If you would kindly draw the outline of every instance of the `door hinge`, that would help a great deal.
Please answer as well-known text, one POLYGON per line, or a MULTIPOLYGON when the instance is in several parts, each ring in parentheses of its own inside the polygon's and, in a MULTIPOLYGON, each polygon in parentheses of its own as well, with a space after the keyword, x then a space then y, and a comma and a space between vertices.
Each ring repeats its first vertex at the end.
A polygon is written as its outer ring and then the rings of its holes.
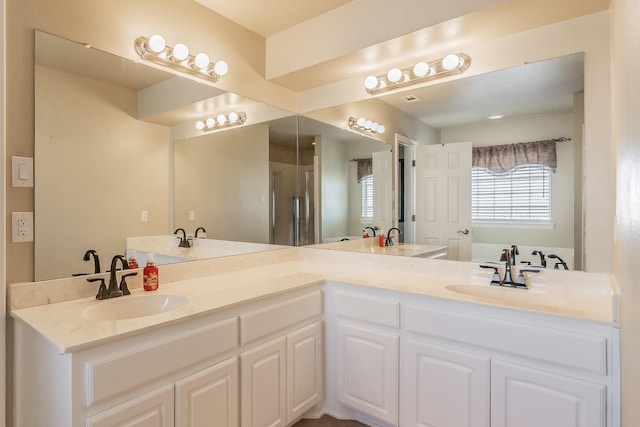
POLYGON ((412 160, 412 166, 415 167, 416 165, 416 160, 412 160))
POLYGON ((416 220, 416 215, 414 213, 414 216, 413 214, 411 219, 414 223, 416 220))

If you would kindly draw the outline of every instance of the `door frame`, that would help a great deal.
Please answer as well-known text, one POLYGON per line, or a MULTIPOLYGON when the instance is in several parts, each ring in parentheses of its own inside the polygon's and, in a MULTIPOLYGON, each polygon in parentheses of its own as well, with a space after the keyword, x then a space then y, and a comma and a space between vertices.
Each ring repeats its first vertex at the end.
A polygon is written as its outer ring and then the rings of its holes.
POLYGON ((401 145, 404 149, 405 173, 405 201, 404 243, 415 243, 416 229, 415 222, 416 184, 415 167, 413 167, 416 156, 416 150, 417 142, 403 135, 396 133, 394 138, 393 153, 393 190, 392 194, 393 214, 393 226, 398 228, 399 222, 398 216, 400 199, 398 190, 400 181, 398 175, 399 153, 401 145))

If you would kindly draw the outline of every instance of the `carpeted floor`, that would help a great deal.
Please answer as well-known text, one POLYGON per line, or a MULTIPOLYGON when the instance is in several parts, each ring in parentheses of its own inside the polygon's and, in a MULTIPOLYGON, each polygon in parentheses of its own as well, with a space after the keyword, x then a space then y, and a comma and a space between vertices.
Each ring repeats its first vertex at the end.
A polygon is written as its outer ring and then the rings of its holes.
POLYGON ((296 427, 366 427, 366 425, 356 421, 350 420, 338 420, 334 418, 327 415, 325 415, 320 418, 316 420, 302 420, 293 425, 296 427))

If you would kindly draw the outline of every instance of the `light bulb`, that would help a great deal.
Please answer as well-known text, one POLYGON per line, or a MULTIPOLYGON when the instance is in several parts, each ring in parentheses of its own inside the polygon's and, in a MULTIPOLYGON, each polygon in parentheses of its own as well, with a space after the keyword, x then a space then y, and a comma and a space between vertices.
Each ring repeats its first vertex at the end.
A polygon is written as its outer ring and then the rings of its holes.
POLYGON ((402 78, 402 72, 400 69, 396 68, 392 68, 387 74, 387 79, 389 82, 396 83, 402 78))
POLYGON ((460 59, 457 55, 453 54, 448 54, 450 55, 445 56, 442 61, 442 66, 445 70, 450 71, 458 67, 459 63, 460 63, 460 59))
POLYGON ((371 130, 375 132, 377 131, 380 125, 376 122, 373 122, 372 127, 371 125, 371 130))
POLYGON ((386 129, 384 125, 379 125, 377 132, 378 134, 382 134, 384 133, 386 129))
POLYGON ((430 69, 428 64, 425 62, 418 62, 413 68, 413 74, 417 77, 422 77, 426 76, 429 72, 430 69))
POLYGON ((201 70, 206 69, 209 65, 210 61, 209 56, 205 53, 198 53, 195 57, 194 61, 194 65, 199 69, 201 70))
POLYGON ((160 35, 155 34, 150 37, 148 41, 148 45, 151 50, 152 51, 156 53, 160 53, 165 50, 166 44, 164 38, 160 35))
POLYGON ((366 119, 363 117, 362 117, 358 119, 356 123, 358 127, 364 127, 366 122, 366 119))
POLYGON ((205 126, 205 123, 202 121, 197 121, 195 124, 196 129, 201 130, 203 130, 205 126))
POLYGON ((227 74, 229 69, 228 64, 224 61, 217 61, 214 65, 214 72, 219 76, 223 76, 227 74))
POLYGON ((239 118, 238 114, 234 112, 233 112, 229 114, 229 121, 232 122, 237 122, 239 118))
POLYGON ((373 76, 368 76, 364 81, 364 85, 367 90, 371 90, 375 88, 378 84, 378 80, 377 77, 373 76))
POLYGON ((371 129, 373 122, 371 120, 367 120, 364 126, 366 130, 367 129, 371 129))
POLYGON ((227 119, 225 115, 221 114, 217 116, 217 123, 220 125, 224 125, 226 123, 227 119))
POLYGON ((213 118, 207 118, 206 120, 206 124, 207 128, 211 128, 214 127, 216 122, 215 121, 213 118))
POLYGON ((179 61, 184 61, 189 55, 189 50, 187 46, 184 44, 180 43, 173 47, 172 54, 173 58, 174 58, 179 61))

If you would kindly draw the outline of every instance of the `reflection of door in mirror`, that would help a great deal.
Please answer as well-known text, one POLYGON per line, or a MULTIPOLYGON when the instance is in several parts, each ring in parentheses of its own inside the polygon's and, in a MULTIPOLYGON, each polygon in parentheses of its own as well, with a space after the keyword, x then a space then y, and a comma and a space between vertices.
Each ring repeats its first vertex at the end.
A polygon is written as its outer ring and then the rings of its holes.
POLYGON ((393 180, 392 169, 392 153, 390 149, 372 153, 373 185, 373 201, 374 208, 373 223, 380 228, 380 233, 386 235, 387 231, 393 227, 393 211, 392 196, 393 180))
POLYGON ((422 145, 417 147, 416 177, 416 192, 417 196, 416 223, 417 243, 448 246, 449 260, 471 261, 471 233, 463 230, 471 230, 471 160, 472 148, 470 142, 461 143, 422 145))

